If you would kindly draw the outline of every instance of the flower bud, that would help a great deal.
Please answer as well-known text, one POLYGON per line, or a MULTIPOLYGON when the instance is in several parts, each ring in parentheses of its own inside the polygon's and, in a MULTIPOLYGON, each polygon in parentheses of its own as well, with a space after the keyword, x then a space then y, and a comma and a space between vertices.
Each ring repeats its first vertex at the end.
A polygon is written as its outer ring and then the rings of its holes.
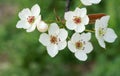
POLYGON ((46 32, 48 30, 48 26, 44 21, 40 21, 40 22, 37 26, 38 31, 41 32, 46 32))

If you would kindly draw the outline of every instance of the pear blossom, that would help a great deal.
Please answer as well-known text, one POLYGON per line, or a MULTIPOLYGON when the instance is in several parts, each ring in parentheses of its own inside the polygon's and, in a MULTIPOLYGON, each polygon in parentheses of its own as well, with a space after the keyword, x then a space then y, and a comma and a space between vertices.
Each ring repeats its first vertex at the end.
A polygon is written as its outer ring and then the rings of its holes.
POLYGON ((47 47, 47 51, 48 53, 51 57, 55 57, 59 51, 59 50, 63 50, 66 46, 67 44, 66 39, 68 35, 68 32, 64 29, 60 29, 56 23, 52 23, 51 25, 50 23, 50 26, 48 30, 48 35, 47 33, 43 33, 40 35, 39 42, 40 42, 45 46, 47 47))
POLYGON ((105 48, 106 46, 105 47, 105 42, 104 41, 111 43, 115 41, 117 37, 117 36, 114 31, 113 29, 109 28, 107 28, 108 24, 108 23, 110 16, 103 16, 101 19, 97 19, 95 25, 95 35, 97 39, 99 44, 100 44, 101 47, 105 48))
POLYGON ((35 4, 31 9, 31 10, 28 8, 23 9, 19 14, 19 16, 20 20, 18 22, 16 26, 17 28, 21 28, 26 29, 27 32, 31 32, 34 31, 37 25, 41 19, 41 15, 39 15, 40 13, 40 8, 38 4, 35 4))
POLYGON ((89 6, 93 4, 97 4, 101 2, 101 0, 81 0, 82 4, 87 5, 85 6, 89 6))
POLYGON ((48 30, 48 26, 44 21, 40 21, 37 25, 37 28, 39 32, 46 32, 48 30))
POLYGON ((71 52, 75 53, 75 57, 80 60, 82 61, 86 61, 87 59, 87 54, 91 52, 93 49, 93 47, 90 41, 91 37, 91 33, 84 33, 80 34, 78 33, 74 33, 72 36, 70 41, 68 41, 68 48, 69 48, 71 52))
POLYGON ((79 9, 81 8, 76 8, 75 11, 69 11, 65 13, 64 17, 66 21, 66 27, 70 30, 75 30, 76 32, 80 32, 79 33, 84 31, 85 29, 85 24, 86 26, 89 22, 89 19, 87 15, 86 16, 87 12, 86 8, 83 8, 79 9))

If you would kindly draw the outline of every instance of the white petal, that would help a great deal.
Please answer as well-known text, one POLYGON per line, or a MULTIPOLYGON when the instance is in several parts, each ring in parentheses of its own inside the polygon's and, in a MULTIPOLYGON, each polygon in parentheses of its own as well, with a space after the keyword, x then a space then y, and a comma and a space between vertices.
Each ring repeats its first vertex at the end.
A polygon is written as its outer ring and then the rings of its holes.
POLYGON ((79 33, 74 33, 71 38, 71 41, 75 43, 75 42, 79 41, 81 37, 79 33))
POLYGON ((52 57, 55 57, 58 53, 58 49, 57 45, 50 45, 52 46, 47 46, 47 50, 48 54, 52 57))
POLYGON ((25 31, 30 32, 31 32, 35 30, 35 29, 39 23, 41 18, 41 14, 40 16, 37 16, 34 23, 29 25, 31 25, 32 26, 25 31))
POLYGON ((70 30, 74 30, 76 28, 76 24, 72 21, 66 21, 66 27, 70 30))
POLYGON ((87 56, 84 52, 78 51, 76 53, 75 51, 75 56, 78 60, 85 61, 87 60, 87 56))
POLYGON ((70 41, 68 41, 68 47, 70 51, 74 53, 75 51, 76 53, 76 49, 74 43, 70 41))
POLYGON ((21 28, 28 29, 30 27, 30 23, 29 25, 26 21, 21 20, 19 21, 18 22, 16 26, 16 28, 21 28))
POLYGON ((99 38, 98 41, 99 45, 103 48, 107 47, 105 45, 105 44, 104 40, 101 38, 99 38))
POLYGON ((82 23, 85 25, 87 25, 89 23, 89 19, 87 15, 85 15, 82 19, 82 23))
POLYGON ((91 3, 97 4, 101 2, 101 0, 90 0, 91 3))
POLYGON ((108 22, 110 18, 110 16, 104 16, 100 19, 101 25, 101 26, 105 28, 106 27, 108 26, 108 22))
POLYGON ((25 22, 20 20, 20 21, 17 22, 16 28, 23 28, 23 27, 25 24, 25 22))
POLYGON ((89 41, 91 38, 91 33, 82 33, 80 38, 84 41, 89 41))
POLYGON ((90 53, 93 49, 93 47, 91 43, 89 42, 88 41, 85 45, 85 47, 83 51, 86 53, 90 53))
POLYGON ((59 31, 58 38, 60 38, 60 42, 61 41, 67 40, 66 39, 68 35, 68 32, 64 29, 60 29, 59 31))
POLYGON ((41 15, 35 17, 35 22, 36 24, 40 22, 41 20, 41 15))
POLYGON ((59 42, 58 45, 58 50, 62 50, 67 46, 67 42, 65 41, 61 42, 59 42))
POLYGON ((44 33, 40 35, 39 42, 40 42, 45 46, 49 46, 50 44, 50 38, 48 34, 44 33))
POLYGON ((74 15, 75 14, 71 11, 67 11, 69 12, 65 12, 64 18, 66 19, 64 20, 72 20, 74 15))
POLYGON ((76 8, 75 11, 75 15, 80 17, 84 17, 87 13, 87 12, 86 8, 83 8, 79 9, 81 8, 76 8))
POLYGON ((114 31, 113 29, 109 28, 108 28, 104 37, 104 40, 110 43, 114 42, 116 40, 117 36, 114 31))
POLYGON ((97 4, 100 3, 101 0, 81 0, 81 1, 84 5, 89 6, 93 4, 97 4))
POLYGON ((96 32, 102 25, 102 23, 98 18, 95 23, 95 28, 96 32))
POLYGON ((44 21, 40 21, 38 25, 37 23, 37 28, 39 32, 46 32, 48 30, 48 26, 44 21))
POLYGON ((98 41, 99 45, 103 48, 105 48, 106 47, 104 41, 103 36, 102 38, 99 34, 99 28, 98 25, 95 29, 95 35, 98 41))
POLYGON ((54 34, 58 35, 59 31, 59 28, 57 24, 56 23, 52 23, 52 25, 51 23, 48 31, 50 35, 56 35, 54 34))
POLYGON ((35 30, 36 26, 35 24, 34 25, 30 25, 32 26, 30 27, 25 31, 29 32, 33 32, 35 30))
POLYGON ((98 18, 98 20, 96 20, 95 25, 95 35, 97 39, 101 38, 102 37, 99 32, 100 31, 100 27, 101 28, 107 29, 103 27, 101 22, 98 18))
POLYGON ((88 5, 88 6, 93 4, 88 0, 81 0, 81 1, 84 5, 88 5))
POLYGON ((78 25, 76 29, 75 30, 75 31, 80 33, 84 31, 85 30, 85 26, 83 24, 79 24, 81 25, 78 25))
POLYGON ((31 16, 31 12, 29 8, 25 8, 27 9, 23 9, 19 14, 19 18, 22 20, 27 20, 28 16, 31 16))
POLYGON ((40 13, 40 8, 38 4, 35 4, 31 9, 32 15, 34 16, 38 16, 40 13))

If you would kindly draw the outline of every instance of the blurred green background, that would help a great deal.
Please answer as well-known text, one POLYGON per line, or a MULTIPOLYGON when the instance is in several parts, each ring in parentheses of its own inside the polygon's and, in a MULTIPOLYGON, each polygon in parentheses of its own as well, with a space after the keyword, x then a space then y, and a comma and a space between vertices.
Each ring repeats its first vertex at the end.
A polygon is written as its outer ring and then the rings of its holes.
MULTIPOLYGON (((120 76, 120 4, 120 0, 102 0, 102 2, 98 5, 88 6, 87 8, 88 10, 88 14, 97 13, 105 13, 111 16, 110 22, 109 23, 109 27, 113 28, 118 36, 118 37, 114 43, 110 44, 106 43, 107 47, 106 49, 102 49, 99 45, 94 35, 94 32, 92 35, 92 40, 91 40, 94 47, 94 50, 89 54, 87 55, 89 56, 87 61, 83 62, 78 60, 74 57, 74 54, 70 52, 67 47, 65 50, 59 52, 59 53, 55 58, 51 58, 47 53, 46 49, 43 45, 39 43, 38 39, 40 35, 40 34, 37 30, 31 33, 27 33, 25 30, 16 28, 16 24, 19 19, 18 14, 22 9, 27 7, 30 8, 36 3, 40 5, 41 9, 42 19, 45 20, 55 20, 55 17, 53 11, 54 7, 56 9, 56 13, 62 18, 63 18, 65 9, 65 5, 66 1, 64 0, 0 0, 0 76, 120 76)), ((78 0, 72 0, 70 8, 70 10, 74 10, 78 5, 79 7, 80 1, 78 0)))

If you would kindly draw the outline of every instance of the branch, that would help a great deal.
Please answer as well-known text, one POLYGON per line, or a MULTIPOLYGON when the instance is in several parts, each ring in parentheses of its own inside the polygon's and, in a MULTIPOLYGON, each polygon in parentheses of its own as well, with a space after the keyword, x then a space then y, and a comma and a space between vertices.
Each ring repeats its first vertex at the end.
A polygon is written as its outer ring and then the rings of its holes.
POLYGON ((107 15, 103 13, 98 13, 100 14, 90 14, 88 15, 90 22, 89 20, 89 24, 94 24, 96 20, 101 18, 102 17, 107 15))
POLYGON ((72 0, 66 0, 66 6, 65 10, 66 12, 69 11, 70 7, 70 1, 72 0))

